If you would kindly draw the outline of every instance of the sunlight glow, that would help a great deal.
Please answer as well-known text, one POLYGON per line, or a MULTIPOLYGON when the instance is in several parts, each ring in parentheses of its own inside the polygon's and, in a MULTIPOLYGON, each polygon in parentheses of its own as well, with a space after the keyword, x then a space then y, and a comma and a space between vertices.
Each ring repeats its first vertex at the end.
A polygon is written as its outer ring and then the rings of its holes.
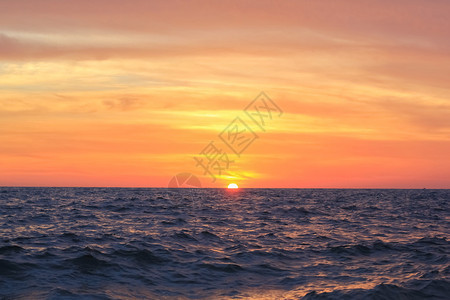
POLYGON ((230 183, 228 186, 228 189, 237 189, 238 187, 238 185, 234 183, 230 183))

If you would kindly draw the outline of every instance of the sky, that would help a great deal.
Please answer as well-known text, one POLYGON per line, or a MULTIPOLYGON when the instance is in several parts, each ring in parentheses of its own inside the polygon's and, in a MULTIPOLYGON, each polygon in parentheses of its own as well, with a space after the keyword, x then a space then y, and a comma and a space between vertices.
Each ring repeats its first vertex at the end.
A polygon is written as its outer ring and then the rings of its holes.
POLYGON ((202 187, 223 187, 234 181, 241 187, 356 188, 450 188, 450 17, 450 2, 441 0, 375 1, 354 0, 342 1, 153 1, 84 0, 72 1, 47 0, 0 0, 0 186, 87 186, 166 187, 175 175, 185 172, 198 178, 202 187))

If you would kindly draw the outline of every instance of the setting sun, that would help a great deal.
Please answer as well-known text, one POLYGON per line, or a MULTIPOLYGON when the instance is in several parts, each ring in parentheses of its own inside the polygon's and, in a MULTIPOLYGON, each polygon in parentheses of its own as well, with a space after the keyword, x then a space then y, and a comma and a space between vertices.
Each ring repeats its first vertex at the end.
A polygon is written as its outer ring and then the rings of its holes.
POLYGON ((228 189, 237 189, 238 187, 238 185, 234 183, 230 183, 228 186, 228 189))

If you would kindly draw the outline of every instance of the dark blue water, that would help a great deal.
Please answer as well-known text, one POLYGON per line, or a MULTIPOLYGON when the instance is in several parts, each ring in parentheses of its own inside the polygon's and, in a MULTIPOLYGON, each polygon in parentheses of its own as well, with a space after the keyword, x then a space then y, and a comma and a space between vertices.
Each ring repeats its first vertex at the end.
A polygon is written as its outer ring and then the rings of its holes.
POLYGON ((325 190, 283 189, 246 189, 233 192, 220 189, 130 189, 108 188, 0 188, 0 299, 314 299, 450 299, 450 190, 325 190))

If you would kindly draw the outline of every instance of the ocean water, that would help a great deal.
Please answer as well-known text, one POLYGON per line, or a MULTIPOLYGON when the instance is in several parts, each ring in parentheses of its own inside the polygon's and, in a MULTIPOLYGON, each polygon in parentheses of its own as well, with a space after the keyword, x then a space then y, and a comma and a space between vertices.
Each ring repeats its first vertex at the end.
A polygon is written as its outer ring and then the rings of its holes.
POLYGON ((237 191, 221 189, 133 189, 111 188, 13 188, 0 188, 0 299, 397 299, 450 299, 450 190, 241 189, 237 191))

